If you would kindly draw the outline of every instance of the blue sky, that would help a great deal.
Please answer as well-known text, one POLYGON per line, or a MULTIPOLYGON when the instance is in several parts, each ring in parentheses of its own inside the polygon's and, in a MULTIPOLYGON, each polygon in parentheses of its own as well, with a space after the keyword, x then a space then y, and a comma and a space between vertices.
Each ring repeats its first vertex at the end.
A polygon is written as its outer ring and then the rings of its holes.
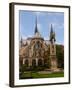
POLYGON ((53 26, 53 30, 55 31, 56 35, 56 43, 60 44, 64 44, 64 13, 62 12, 42 12, 44 11, 41 12, 37 11, 39 12, 29 11, 20 10, 19 13, 19 21, 20 25, 19 23, 20 33, 20 38, 23 37, 21 38, 26 39, 28 37, 34 36, 36 18, 37 16, 37 23, 38 29, 42 37, 44 37, 44 39, 49 40, 50 31, 51 23, 53 26))

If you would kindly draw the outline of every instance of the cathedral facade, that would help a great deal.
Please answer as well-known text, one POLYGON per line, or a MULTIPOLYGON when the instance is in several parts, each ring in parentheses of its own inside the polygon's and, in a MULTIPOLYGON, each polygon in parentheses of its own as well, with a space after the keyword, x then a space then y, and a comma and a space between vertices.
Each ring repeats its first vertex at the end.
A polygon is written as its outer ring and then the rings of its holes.
POLYGON ((57 69, 57 64, 56 51, 56 47, 55 40, 56 42, 55 35, 55 31, 54 33, 53 28, 51 24, 50 36, 49 40, 44 40, 43 36, 42 38, 40 32, 38 31, 37 24, 37 20, 36 22, 35 31, 34 32, 34 36, 33 36, 29 38, 26 39, 28 40, 23 40, 22 38, 20 42, 19 55, 19 61, 20 67, 22 65, 26 65, 27 67, 34 66, 48 66, 48 69, 49 67, 52 71, 53 70, 57 69))

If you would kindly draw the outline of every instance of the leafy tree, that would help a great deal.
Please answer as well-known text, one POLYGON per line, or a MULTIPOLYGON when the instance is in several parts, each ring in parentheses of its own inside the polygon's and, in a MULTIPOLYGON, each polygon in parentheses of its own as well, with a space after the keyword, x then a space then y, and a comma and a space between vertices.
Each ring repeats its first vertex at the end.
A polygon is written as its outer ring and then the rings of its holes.
POLYGON ((64 68, 64 46, 62 45, 56 45, 56 52, 58 63, 58 67, 60 68, 64 68))

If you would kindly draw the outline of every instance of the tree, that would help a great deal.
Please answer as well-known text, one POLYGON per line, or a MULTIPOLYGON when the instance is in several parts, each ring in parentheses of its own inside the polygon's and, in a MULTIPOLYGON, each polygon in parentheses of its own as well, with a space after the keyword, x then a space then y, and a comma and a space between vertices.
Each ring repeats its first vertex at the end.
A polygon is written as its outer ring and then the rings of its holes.
POLYGON ((56 52, 58 63, 58 67, 60 68, 64 68, 64 46, 62 45, 56 45, 56 52))

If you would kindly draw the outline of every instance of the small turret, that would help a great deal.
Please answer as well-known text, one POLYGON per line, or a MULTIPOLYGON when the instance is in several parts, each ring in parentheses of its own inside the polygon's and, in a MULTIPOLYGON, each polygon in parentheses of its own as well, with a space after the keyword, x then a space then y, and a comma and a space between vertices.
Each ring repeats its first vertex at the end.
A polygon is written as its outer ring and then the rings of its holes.
POLYGON ((51 66, 51 70, 56 71, 57 69, 57 62, 56 51, 56 47, 55 40, 56 42, 55 37, 55 32, 53 30, 52 23, 51 25, 50 38, 50 60, 51 66))
POLYGON ((20 45, 22 48, 23 44, 23 40, 21 36, 21 40, 20 43, 21 43, 20 45))
POLYGON ((55 31, 54 33, 52 25, 51 23, 51 27, 50 36, 50 41, 53 42, 54 41, 55 42, 56 41, 55 36, 55 31))

